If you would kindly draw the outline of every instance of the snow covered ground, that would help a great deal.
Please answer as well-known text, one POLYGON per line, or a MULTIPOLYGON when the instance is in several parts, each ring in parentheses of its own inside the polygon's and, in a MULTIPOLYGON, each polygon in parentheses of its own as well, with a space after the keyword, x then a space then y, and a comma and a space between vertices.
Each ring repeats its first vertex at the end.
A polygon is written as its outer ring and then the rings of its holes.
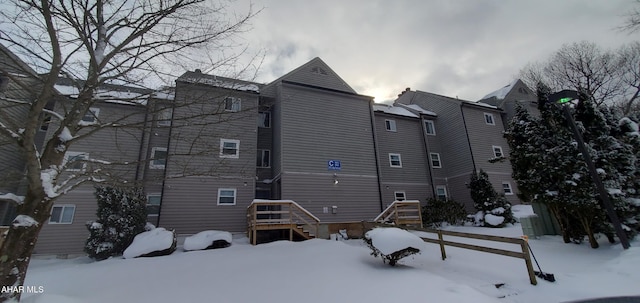
MULTIPOLYGON (((624 251, 619 244, 611 245, 602 238, 602 248, 594 250, 587 245, 564 244, 558 235, 529 240, 533 251, 544 271, 554 273, 557 281, 553 284, 540 279, 537 286, 530 285, 523 260, 474 251, 447 247, 447 259, 442 262, 438 245, 426 243, 421 247, 422 253, 402 259, 396 267, 383 264, 380 258, 373 258, 362 240, 335 241, 325 240, 312 240, 295 243, 284 241, 252 246, 244 239, 234 241, 231 247, 213 250, 185 252, 180 248, 170 256, 131 259, 115 258, 93 263, 89 258, 32 260, 25 286, 43 287, 43 293, 23 295, 23 302, 73 303, 78 302, 277 302, 474 302, 561 302, 593 297, 640 295, 640 240, 633 241, 631 249, 624 251), (505 284, 497 289, 495 284, 505 284)), ((447 229, 458 231, 518 237, 522 234, 519 224, 502 229, 471 227, 451 227, 447 229)))

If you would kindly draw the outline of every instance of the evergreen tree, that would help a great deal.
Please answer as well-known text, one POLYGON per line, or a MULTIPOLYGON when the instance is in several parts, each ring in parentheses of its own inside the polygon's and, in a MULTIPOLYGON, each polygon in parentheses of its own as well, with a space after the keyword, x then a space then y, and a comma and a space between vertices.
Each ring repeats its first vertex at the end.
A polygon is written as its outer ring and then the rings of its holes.
POLYGON ((471 195, 475 208, 479 213, 483 220, 483 226, 492 227, 502 227, 508 223, 514 223, 515 221, 511 208, 511 205, 503 195, 496 192, 489 180, 487 173, 482 168, 479 172, 473 171, 470 182, 468 186, 470 190, 471 195))
POLYGON ((103 260, 112 256, 121 255, 124 251, 132 242, 135 236, 145 230, 146 220, 147 216, 146 211, 146 201, 141 188, 119 188, 107 186, 96 187, 95 194, 98 202, 97 217, 97 221, 89 221, 86 225, 89 230, 90 235, 85 244, 85 252, 91 257, 97 260, 103 260))

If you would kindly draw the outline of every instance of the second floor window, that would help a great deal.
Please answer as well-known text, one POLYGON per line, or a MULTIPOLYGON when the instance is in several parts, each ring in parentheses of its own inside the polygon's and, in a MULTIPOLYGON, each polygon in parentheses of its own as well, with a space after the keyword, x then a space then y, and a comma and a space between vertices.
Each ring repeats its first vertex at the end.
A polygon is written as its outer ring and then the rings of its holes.
POLYGON ((494 117, 493 114, 488 113, 484 113, 484 115, 485 123, 489 125, 495 125, 494 117))
POLYGON ((442 166, 439 153, 430 153, 430 157, 431 163, 433 168, 441 168, 442 166))
POLYGON ((63 162, 63 166, 65 167, 67 171, 84 171, 86 168, 86 164, 89 157, 88 153, 68 151, 65 155, 63 162))
POLYGON ((271 116, 270 112, 259 112, 258 117, 258 127, 265 128, 270 128, 271 120, 271 116))
POLYGON ((395 132, 397 131, 396 126, 396 121, 394 120, 386 119, 385 122, 385 127, 387 131, 395 132))
POLYGON ((400 154, 389 153, 389 158, 390 166, 393 167, 402 167, 401 156, 400 154))
POLYGON ((158 112, 157 119, 157 125, 160 126, 171 126, 172 110, 171 108, 166 108, 158 112))
POLYGON ((436 134, 435 130, 435 126, 434 121, 430 120, 426 120, 424 121, 425 125, 426 133, 430 135, 434 135, 436 134))
POLYGON ((153 147, 151 153, 150 168, 153 169, 164 169, 166 164, 167 156, 167 149, 162 147, 153 147))
POLYGON ((225 111, 234 112, 239 112, 241 109, 241 100, 240 98, 232 97, 226 97, 224 100, 224 107, 225 111))
POLYGON ((270 151, 268 150, 258 150, 257 155, 257 164, 256 166, 260 168, 266 168, 270 167, 270 151))
POLYGON ((221 139, 220 142, 220 157, 223 158, 239 158, 239 146, 240 142, 239 140, 225 139, 221 139))
POLYGON ((81 125, 89 125, 97 123, 97 119, 99 115, 101 109, 92 107, 87 111, 83 117, 80 122, 81 125))
POLYGON ((499 146, 492 146, 494 155, 496 158, 500 158, 504 156, 504 154, 502 148, 499 146))

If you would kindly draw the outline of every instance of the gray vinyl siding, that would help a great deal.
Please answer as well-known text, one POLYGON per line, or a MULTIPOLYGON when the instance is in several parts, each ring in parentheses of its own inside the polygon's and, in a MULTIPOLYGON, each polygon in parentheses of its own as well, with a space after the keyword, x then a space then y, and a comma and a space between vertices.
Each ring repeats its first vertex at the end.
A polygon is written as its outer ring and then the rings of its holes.
POLYGON ((203 85, 195 85, 177 82, 173 125, 168 152, 169 156, 166 168, 168 178, 165 182, 159 219, 161 226, 174 229, 180 234, 191 234, 210 229, 219 229, 237 232, 246 230, 246 208, 253 199, 255 191, 257 136, 258 95, 254 93, 229 90, 203 85), (220 156, 220 139, 239 140, 239 158, 226 158, 220 156), (235 205, 217 205, 217 197, 219 188, 233 188, 237 189, 235 205), (224 112, 224 100, 227 96, 241 98, 241 109, 237 112, 224 112))
POLYGON ((159 222, 160 226, 170 229, 175 229, 178 234, 192 234, 206 230, 223 230, 233 232, 241 232, 246 231, 246 210, 254 196, 254 178, 232 178, 198 177, 194 176, 170 180, 166 183, 159 222), (236 188, 236 205, 217 205, 218 193, 219 188, 236 188), (247 186, 243 186, 246 181, 247 186))
POLYGON ((383 203, 386 205, 390 203, 395 199, 394 194, 395 191, 404 191, 408 200, 419 200, 424 203, 427 198, 431 196, 431 188, 427 158, 424 142, 422 138, 422 129, 421 119, 387 114, 376 112, 375 114, 376 128, 378 143, 380 170, 383 198, 383 203), (402 167, 391 167, 389 160, 389 153, 396 153, 401 155, 402 167), (385 120, 394 120, 396 124, 396 132, 386 130, 385 120))
POLYGON ((43 226, 39 235, 38 240, 34 249, 34 254, 79 254, 83 253, 84 245, 89 233, 85 225, 87 221, 91 221, 96 219, 97 202, 94 193, 94 188, 90 185, 84 185, 76 189, 57 199, 53 205, 75 205, 75 211, 72 224, 52 224, 47 221, 43 226))
POLYGON ((281 145, 279 150, 282 184, 281 199, 291 199, 300 203, 322 219, 333 221, 360 220, 372 218, 380 212, 376 166, 370 111, 371 99, 367 97, 302 86, 283 82, 276 107, 278 124, 275 146, 281 145), (340 160, 343 168, 338 171, 328 170, 328 160, 340 160), (338 214, 323 214, 322 208, 336 205, 340 209, 338 214), (339 183, 333 184, 336 177, 339 183))

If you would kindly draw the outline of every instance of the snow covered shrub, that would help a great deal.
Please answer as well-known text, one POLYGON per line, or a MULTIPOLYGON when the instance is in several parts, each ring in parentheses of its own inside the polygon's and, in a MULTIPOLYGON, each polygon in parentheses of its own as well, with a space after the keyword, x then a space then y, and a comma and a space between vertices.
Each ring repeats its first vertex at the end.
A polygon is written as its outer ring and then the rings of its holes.
POLYGON ((141 257, 151 257, 169 255, 175 251, 177 247, 177 238, 174 230, 169 231, 162 227, 158 227, 148 231, 143 232, 135 236, 132 242, 124 251, 122 255, 126 259, 141 257))
POLYGON ((101 186, 96 188, 95 194, 98 202, 97 217, 97 221, 89 221, 86 225, 90 233, 85 245, 85 252, 92 258, 99 260, 103 260, 112 256, 121 255, 124 251, 132 242, 135 236, 145 230, 147 214, 146 213, 146 200, 140 188, 120 188, 108 186, 101 186))
POLYGON ((476 214, 476 225, 479 225, 487 227, 503 227, 509 223, 515 223, 516 221, 511 210, 511 205, 503 195, 496 192, 489 180, 487 173, 481 169, 479 172, 473 171, 470 182, 468 186, 475 208, 479 213, 476 214))
POLYGON ((440 227, 443 222, 453 225, 458 225, 462 223, 467 215, 463 204, 457 202, 453 200, 443 200, 435 198, 431 198, 427 200, 426 205, 422 209, 422 218, 424 226, 440 227))
POLYGON ((420 252, 419 248, 423 246, 424 242, 417 236, 403 229, 392 227, 394 228, 375 228, 367 232, 364 237, 364 241, 372 251, 371 255, 375 257, 380 256, 386 264, 387 260, 391 266, 395 266, 400 259, 420 252))

